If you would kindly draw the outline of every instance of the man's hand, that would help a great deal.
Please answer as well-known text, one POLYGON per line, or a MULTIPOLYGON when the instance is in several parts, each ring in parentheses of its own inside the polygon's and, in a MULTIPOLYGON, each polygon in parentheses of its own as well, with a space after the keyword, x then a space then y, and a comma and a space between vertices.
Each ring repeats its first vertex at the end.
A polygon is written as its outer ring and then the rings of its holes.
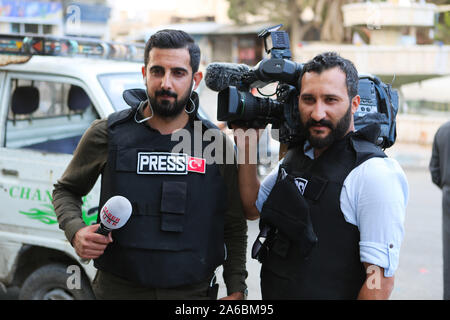
POLYGON ((389 299, 389 298, 394 286, 394 277, 384 277, 384 268, 371 264, 367 263, 363 263, 366 269, 367 277, 360 291, 357 300, 385 300, 389 299))
POLYGON ((239 126, 235 124, 231 124, 231 127, 233 130, 235 144, 240 152, 240 158, 238 162, 240 164, 256 164, 257 157, 258 145, 260 138, 265 129, 266 128, 258 128, 258 129, 239 126))
POLYGON ((95 259, 102 255, 108 244, 112 242, 112 237, 110 232, 107 237, 96 233, 99 226, 99 224, 92 225, 87 226, 77 231, 72 241, 72 244, 75 249, 76 253, 83 259, 95 259))
POLYGON ((228 296, 224 297, 218 300, 244 300, 244 294, 241 292, 236 292, 234 293, 233 293, 228 296))

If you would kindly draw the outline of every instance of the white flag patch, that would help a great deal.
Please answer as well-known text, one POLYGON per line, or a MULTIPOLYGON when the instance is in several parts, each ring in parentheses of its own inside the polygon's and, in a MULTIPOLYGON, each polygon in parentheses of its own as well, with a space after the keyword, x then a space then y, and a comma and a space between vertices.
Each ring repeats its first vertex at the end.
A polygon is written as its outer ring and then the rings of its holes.
POLYGON ((306 187, 309 181, 303 178, 295 178, 295 182, 297 186, 297 187, 302 195, 304 194, 306 187))

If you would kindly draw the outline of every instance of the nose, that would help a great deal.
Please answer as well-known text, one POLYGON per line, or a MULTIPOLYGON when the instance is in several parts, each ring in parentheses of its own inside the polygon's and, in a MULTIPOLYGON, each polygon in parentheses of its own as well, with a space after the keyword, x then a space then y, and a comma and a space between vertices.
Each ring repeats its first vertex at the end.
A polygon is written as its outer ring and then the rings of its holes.
POLYGON ((326 114, 326 112, 325 105, 319 101, 317 101, 313 107, 311 114, 311 118, 316 121, 319 121, 325 118, 326 114))
POLYGON ((165 90, 169 90, 169 92, 172 87, 170 73, 166 73, 162 79, 161 80, 161 88, 165 90))

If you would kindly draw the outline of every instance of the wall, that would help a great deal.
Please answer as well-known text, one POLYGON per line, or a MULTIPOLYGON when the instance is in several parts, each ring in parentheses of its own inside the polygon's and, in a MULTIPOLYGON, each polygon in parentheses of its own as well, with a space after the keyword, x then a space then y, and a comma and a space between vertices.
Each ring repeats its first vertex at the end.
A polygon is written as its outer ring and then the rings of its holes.
POLYGON ((445 122, 450 120, 450 114, 447 113, 447 116, 437 117, 426 116, 418 115, 413 115, 401 114, 397 115, 397 142, 407 143, 411 143, 423 145, 431 145, 433 141, 434 136, 438 128, 445 122))

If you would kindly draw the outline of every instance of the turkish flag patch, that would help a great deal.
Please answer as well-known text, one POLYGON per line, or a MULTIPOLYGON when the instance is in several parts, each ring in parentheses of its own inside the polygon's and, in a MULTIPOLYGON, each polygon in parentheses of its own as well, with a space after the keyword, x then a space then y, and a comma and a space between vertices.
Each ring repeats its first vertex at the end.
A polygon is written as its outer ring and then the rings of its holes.
POLYGON ((200 173, 204 174, 206 170, 206 160, 201 158, 192 157, 188 157, 188 172, 193 172, 200 173))

